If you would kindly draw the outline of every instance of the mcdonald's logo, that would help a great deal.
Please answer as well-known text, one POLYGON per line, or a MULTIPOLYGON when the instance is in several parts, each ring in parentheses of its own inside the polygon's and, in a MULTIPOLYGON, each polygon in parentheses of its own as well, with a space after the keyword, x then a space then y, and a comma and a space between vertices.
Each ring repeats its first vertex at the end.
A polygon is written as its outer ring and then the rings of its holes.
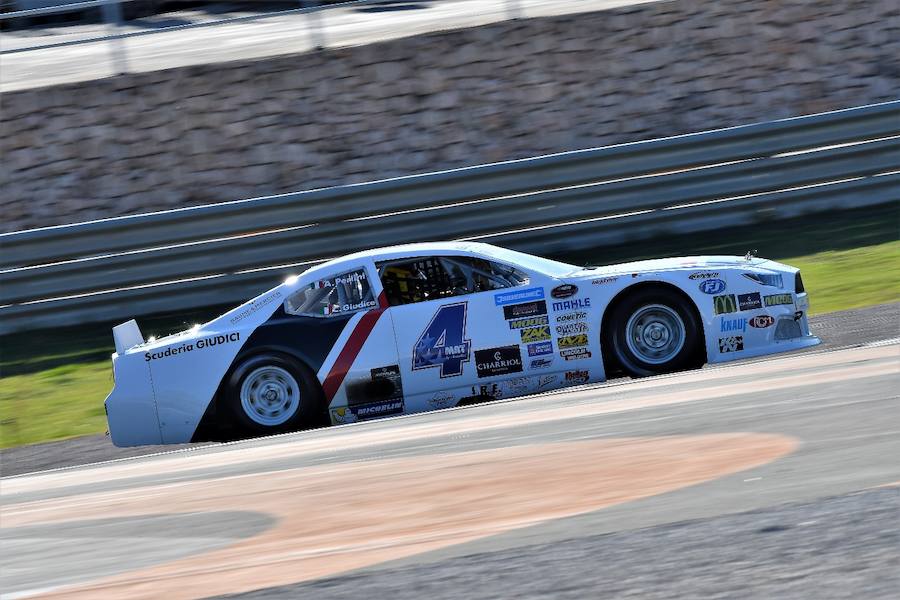
POLYGON ((716 296, 713 298, 714 302, 714 310, 716 315, 737 312, 737 306, 734 294, 728 294, 726 295, 716 296))

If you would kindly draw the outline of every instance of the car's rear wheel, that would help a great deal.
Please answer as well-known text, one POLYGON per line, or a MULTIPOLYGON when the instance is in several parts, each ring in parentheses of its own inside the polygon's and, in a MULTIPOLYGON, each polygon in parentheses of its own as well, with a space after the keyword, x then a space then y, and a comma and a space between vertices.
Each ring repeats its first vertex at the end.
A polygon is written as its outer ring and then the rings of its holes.
POLYGON ((319 424, 324 410, 323 396, 317 380, 306 366, 289 356, 277 354, 267 354, 252 357, 242 362, 232 373, 229 379, 227 402, 236 423, 245 432, 260 434, 271 434, 294 430, 319 424))
POLYGON ((640 377, 699 367, 703 361, 703 340, 701 325, 695 312, 689 301, 676 292, 663 288, 650 288, 638 291, 626 297, 614 306, 608 322, 605 340, 607 347, 611 349, 612 357, 625 373, 634 377, 640 377))

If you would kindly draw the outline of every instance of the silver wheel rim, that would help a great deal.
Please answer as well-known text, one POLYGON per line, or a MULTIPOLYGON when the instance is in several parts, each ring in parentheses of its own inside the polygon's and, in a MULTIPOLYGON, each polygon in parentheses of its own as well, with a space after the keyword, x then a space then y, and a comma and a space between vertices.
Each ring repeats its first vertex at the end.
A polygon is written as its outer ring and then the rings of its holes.
POLYGON ((298 382, 287 370, 274 366, 264 366, 254 370, 245 378, 240 390, 240 396, 241 404, 245 414, 253 421, 263 426, 276 426, 284 424, 297 412, 300 404, 300 392, 298 382))
POLYGON ((661 364, 672 360, 683 348, 685 341, 685 327, 683 321, 676 311, 667 306, 657 304, 645 306, 636 311, 629 319, 626 326, 626 337, 627 345, 632 354, 640 360, 648 364, 661 364))

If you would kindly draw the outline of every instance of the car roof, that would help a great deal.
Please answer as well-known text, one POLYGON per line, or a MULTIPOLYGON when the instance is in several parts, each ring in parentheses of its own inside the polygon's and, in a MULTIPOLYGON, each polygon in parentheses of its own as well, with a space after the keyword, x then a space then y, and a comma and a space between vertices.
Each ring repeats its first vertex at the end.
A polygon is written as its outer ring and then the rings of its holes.
POLYGON ((377 261, 423 256, 442 255, 471 255, 489 258, 508 264, 545 273, 554 273, 571 272, 574 267, 539 257, 480 242, 466 241, 445 241, 441 242, 423 242, 381 247, 340 256, 305 270, 300 277, 303 281, 311 277, 316 277, 323 272, 332 272, 336 268, 341 268, 345 265, 351 267, 369 259, 377 261))

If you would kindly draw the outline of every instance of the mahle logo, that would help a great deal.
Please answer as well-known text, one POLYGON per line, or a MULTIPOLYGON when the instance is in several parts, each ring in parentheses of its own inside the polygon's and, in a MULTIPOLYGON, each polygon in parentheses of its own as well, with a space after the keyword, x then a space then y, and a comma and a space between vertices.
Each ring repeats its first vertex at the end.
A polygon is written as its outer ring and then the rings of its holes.
POLYGON ((714 311, 716 315, 737 312, 737 306, 734 294, 726 294, 728 295, 716 296, 713 298, 714 304, 714 311))

